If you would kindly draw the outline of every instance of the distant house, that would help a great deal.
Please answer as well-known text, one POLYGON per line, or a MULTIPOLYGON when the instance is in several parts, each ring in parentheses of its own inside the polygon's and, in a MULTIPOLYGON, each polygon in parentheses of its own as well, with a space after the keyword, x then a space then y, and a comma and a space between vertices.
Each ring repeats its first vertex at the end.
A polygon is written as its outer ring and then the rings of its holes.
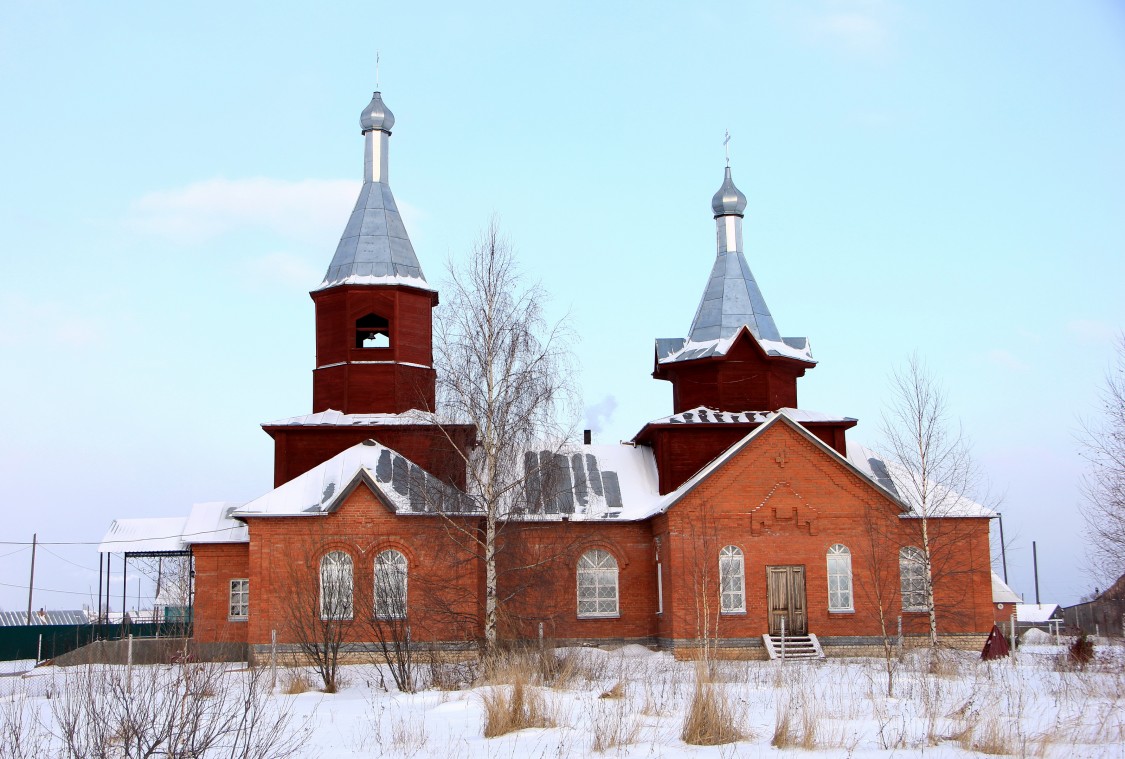
POLYGON ((1016 605, 1022 603, 1022 598, 1010 588, 998 574, 992 571, 992 597, 995 613, 996 623, 1004 623, 1009 621, 1016 605))
POLYGON ((1034 628, 1053 633, 1057 628, 1063 624, 1063 617, 1062 608, 1056 604, 1039 604, 1019 603, 1015 605, 1017 620, 1017 628, 1022 631, 1034 628))
POLYGON ((1100 594, 1093 600, 1073 605, 1062 610, 1067 627, 1079 629, 1091 634, 1118 636, 1125 635, 1122 628, 1125 623, 1125 575, 1121 576, 1110 588, 1100 594))

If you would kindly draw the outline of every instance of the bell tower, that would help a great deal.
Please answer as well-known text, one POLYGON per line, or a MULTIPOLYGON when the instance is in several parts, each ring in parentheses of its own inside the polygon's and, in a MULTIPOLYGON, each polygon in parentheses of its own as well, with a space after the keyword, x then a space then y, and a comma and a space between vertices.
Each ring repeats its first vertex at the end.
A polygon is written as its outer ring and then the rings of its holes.
POLYGON ((393 449, 437 478, 464 488, 468 451, 475 439, 475 429, 468 425, 437 425, 434 420, 436 375, 433 365, 432 313, 439 296, 424 277, 388 183, 389 140, 395 119, 377 90, 359 118, 365 145, 364 180, 357 201, 322 282, 310 294, 314 304, 316 324, 316 363, 313 375, 313 413, 262 424, 274 441, 274 482, 276 487, 370 437, 393 449))
POLYGON ((311 293, 316 313, 316 366, 313 379, 313 412, 336 410, 345 414, 400 413, 413 409, 435 410, 435 376, 432 364, 432 310, 438 303, 437 292, 427 283, 408 236, 388 182, 389 139, 395 118, 377 90, 359 118, 365 145, 364 181, 357 201, 322 283, 311 293))
POLYGON ((726 411, 775 411, 784 407, 797 407, 797 379, 815 364, 806 338, 782 338, 747 262, 743 250, 742 224, 747 201, 745 195, 734 185, 728 164, 722 185, 711 200, 716 227, 717 255, 687 338, 659 339, 656 343, 656 365, 652 376, 673 383, 673 407, 676 414, 701 406, 726 411))

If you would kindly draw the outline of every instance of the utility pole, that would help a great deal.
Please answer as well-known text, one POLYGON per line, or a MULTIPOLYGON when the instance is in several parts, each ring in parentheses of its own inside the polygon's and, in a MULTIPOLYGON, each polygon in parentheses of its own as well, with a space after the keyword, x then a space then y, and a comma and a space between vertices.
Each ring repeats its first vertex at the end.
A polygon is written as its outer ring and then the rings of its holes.
POLYGON ((35 565, 36 548, 37 542, 37 534, 33 534, 30 575, 29 582, 27 617, 27 626, 31 625, 33 601, 33 589, 35 565))
POLYGON ((1040 599, 1038 578, 1036 542, 1033 540, 1033 567, 1035 591, 1036 605, 1040 605, 1040 599))
POLYGON ((1006 585, 1008 582, 1008 578, 1006 558, 1006 547, 1004 539, 1004 535, 1002 517, 1001 513, 997 512, 997 516, 999 525, 1001 545, 1003 576, 1006 585))

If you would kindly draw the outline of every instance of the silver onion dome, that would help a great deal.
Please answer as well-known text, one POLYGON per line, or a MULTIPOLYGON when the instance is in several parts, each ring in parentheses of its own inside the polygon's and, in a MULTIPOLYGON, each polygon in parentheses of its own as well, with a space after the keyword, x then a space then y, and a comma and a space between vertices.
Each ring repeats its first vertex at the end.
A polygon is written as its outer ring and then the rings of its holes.
POLYGON ((735 215, 742 216, 747 204, 746 196, 733 184, 730 167, 725 168, 725 176, 723 184, 713 198, 712 207, 715 217, 726 215, 735 215))
POLYGON ((362 133, 375 130, 380 130, 389 133, 395 122, 393 114, 382 100, 380 91, 375 91, 370 102, 361 113, 360 122, 362 133))

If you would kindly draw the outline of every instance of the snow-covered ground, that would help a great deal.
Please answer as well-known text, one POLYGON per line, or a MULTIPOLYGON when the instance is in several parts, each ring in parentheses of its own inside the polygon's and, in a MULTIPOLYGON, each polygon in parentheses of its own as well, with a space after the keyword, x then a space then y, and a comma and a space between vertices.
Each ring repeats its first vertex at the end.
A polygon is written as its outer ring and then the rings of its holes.
MULTIPOLYGON (((887 663, 881 659, 833 659, 814 663, 716 662, 708 673, 700 666, 632 645, 611 653, 592 649, 558 649, 555 655, 562 664, 546 676, 521 663, 495 673, 491 682, 451 690, 428 688, 412 694, 397 692, 386 669, 355 664, 342 668, 342 689, 332 695, 313 690, 292 694, 303 674, 315 686, 315 673, 289 669, 248 671, 235 665, 208 665, 210 674, 188 675, 178 666, 134 667, 132 691, 122 699, 154 703, 186 690, 195 694, 187 699, 216 704, 239 717, 251 712, 264 735, 286 735, 296 741, 295 757, 579 757, 597 754, 634 757, 835 756, 864 757, 908 756, 963 757, 991 754, 1055 757, 1125 757, 1125 648, 1099 643, 1096 661, 1081 671, 1059 663, 1064 648, 1051 645, 1024 646, 1015 659, 982 663, 974 653, 911 651, 894 663, 894 695, 887 697, 887 663), (689 746, 680 737, 699 676, 710 678, 706 690, 723 700, 731 724, 745 739, 720 746, 689 746), (521 670, 551 727, 529 728, 492 738, 482 737, 488 696, 508 695, 521 670)), ((110 720, 114 689, 123 685, 124 668, 39 668, 22 675, 0 677, 0 757, 66 755, 58 738, 84 719, 110 720)), ((111 724, 105 733, 114 741, 123 730, 111 724)), ((279 756, 280 746, 260 753, 262 757, 279 756)), ((261 739, 244 730, 244 745, 261 739)), ((430 678, 430 667, 420 666, 419 677, 430 678)), ((235 741, 228 731, 215 745, 235 741)), ((179 714, 185 708, 182 697, 174 703, 179 714)), ((205 754, 227 757, 230 749, 205 754)))

